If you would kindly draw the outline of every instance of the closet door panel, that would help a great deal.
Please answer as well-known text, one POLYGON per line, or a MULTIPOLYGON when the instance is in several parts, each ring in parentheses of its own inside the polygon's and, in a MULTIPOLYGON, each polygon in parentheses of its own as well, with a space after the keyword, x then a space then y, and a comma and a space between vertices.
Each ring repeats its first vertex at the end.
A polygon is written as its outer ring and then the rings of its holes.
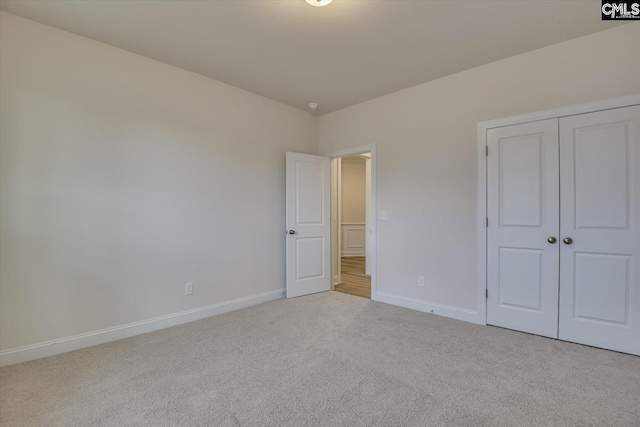
POLYGON ((562 238, 572 240, 561 243, 559 334, 560 339, 636 354, 640 353, 640 105, 568 117, 560 119, 561 229, 562 238))
POLYGON ((487 138, 488 148, 487 168, 488 222, 488 281, 487 320, 489 324, 551 337, 557 337, 559 254, 558 243, 549 243, 548 238, 558 238, 559 218, 558 121, 553 119, 488 130, 487 138))

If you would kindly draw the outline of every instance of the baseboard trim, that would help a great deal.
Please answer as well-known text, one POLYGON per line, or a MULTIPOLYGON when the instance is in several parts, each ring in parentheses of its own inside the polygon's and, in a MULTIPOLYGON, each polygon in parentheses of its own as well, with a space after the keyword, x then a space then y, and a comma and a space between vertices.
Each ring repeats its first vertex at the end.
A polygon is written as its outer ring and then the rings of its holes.
POLYGON ((190 322, 217 315, 269 301, 284 298, 285 288, 222 302, 198 308, 104 329, 15 348, 6 350, 0 352, 0 367, 37 359, 109 342, 190 322))
POLYGON ((424 312, 478 324, 486 324, 477 311, 430 302, 402 296, 395 295, 378 291, 373 296, 375 301, 386 303, 424 312))

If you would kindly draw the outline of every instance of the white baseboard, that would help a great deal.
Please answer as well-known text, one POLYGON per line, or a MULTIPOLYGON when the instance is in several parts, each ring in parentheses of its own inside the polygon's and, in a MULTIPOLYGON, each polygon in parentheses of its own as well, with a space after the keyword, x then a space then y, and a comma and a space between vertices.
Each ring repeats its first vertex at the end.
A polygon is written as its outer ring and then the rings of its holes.
POLYGON ((468 322, 484 325, 485 323, 478 312, 472 310, 435 303, 386 293, 378 291, 372 297, 373 300, 403 307, 428 313, 430 313, 468 322))
POLYGON ((6 350, 0 352, 0 366, 6 366, 84 348, 170 327, 194 321, 265 302, 283 298, 285 289, 276 290, 249 296, 194 309, 162 316, 118 326, 62 338, 6 350))

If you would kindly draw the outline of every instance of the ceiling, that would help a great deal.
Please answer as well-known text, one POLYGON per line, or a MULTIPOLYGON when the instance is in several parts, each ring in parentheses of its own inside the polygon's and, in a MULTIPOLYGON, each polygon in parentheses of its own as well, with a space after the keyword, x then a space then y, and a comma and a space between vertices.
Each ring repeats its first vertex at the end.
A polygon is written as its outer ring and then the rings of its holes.
POLYGON ((184 0, 134 1, 2 0, 0 6, 3 10, 115 46, 219 80, 257 94, 303 109, 312 101, 320 104, 316 114, 323 114, 421 83, 525 52, 610 28, 620 24, 600 20, 600 1, 553 0, 473 1, 335 0, 328 6, 320 8, 310 6, 303 0, 234 0, 196 1, 184 0))

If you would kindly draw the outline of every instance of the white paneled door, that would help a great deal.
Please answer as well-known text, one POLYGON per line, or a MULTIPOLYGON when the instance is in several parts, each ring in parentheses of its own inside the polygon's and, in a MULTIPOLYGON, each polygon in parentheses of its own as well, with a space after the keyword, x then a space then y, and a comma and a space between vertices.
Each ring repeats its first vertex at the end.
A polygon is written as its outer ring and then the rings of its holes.
POLYGON ((331 290, 330 197, 330 158, 287 152, 286 157, 286 270, 286 294, 288 298, 331 290))
POLYGON ((560 119, 561 201, 561 249, 559 335, 561 339, 640 355, 640 106, 629 107, 573 116, 560 119))
POLYGON ((487 186, 488 227, 487 280, 488 287, 487 306, 487 323, 549 337, 557 337, 558 319, 559 221, 558 215, 559 203, 558 128, 556 119, 548 120, 488 130, 487 186))
POLYGON ((487 131, 487 207, 488 221, 487 244, 487 323, 564 340, 640 355, 640 105, 619 108, 491 129, 487 131))

